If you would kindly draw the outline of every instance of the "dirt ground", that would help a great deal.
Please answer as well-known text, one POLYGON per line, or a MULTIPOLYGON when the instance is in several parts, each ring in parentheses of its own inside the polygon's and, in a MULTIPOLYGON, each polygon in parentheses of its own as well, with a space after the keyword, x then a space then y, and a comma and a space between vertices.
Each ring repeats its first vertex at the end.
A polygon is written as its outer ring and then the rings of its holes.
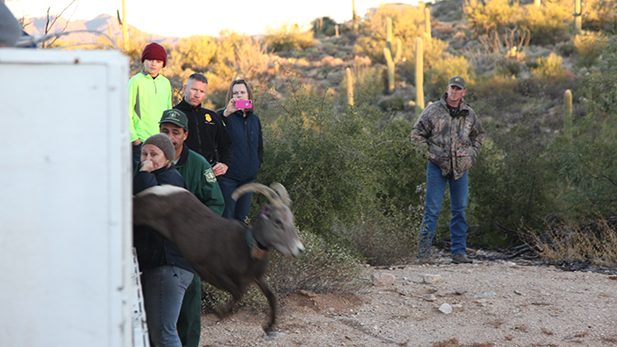
POLYGON ((535 266, 526 260, 504 261, 476 261, 472 264, 454 265, 446 258, 441 258, 438 265, 407 265, 390 268, 369 268, 372 273, 390 272, 396 278, 393 285, 377 286, 370 284, 359 292, 351 294, 316 294, 304 291, 288 296, 280 311, 274 333, 266 336, 261 327, 267 316, 245 308, 221 321, 212 313, 202 316, 202 346, 480 346, 617 346, 617 276, 590 272, 567 272, 551 266, 535 266), (427 284, 425 278, 439 281, 439 277, 427 278, 426 274, 440 276, 442 282, 427 284), (447 314, 439 310, 443 303, 451 306, 452 312, 447 314))

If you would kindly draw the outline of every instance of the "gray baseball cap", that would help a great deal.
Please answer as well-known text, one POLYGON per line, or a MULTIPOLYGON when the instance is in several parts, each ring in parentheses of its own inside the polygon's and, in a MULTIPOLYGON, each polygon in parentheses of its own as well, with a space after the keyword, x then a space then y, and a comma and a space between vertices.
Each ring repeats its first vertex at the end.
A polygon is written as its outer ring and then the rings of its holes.
POLYGON ((460 76, 453 76, 449 81, 448 87, 449 86, 456 86, 462 89, 466 89, 466 82, 464 78, 460 76))

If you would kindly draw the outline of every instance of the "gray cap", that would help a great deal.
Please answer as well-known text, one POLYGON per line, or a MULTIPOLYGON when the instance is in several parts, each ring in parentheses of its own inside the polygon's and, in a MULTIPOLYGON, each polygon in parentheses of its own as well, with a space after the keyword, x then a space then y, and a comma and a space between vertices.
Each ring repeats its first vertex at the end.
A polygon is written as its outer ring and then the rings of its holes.
POLYGON ((175 155, 176 151, 171 140, 167 135, 163 134, 155 134, 150 137, 143 142, 144 146, 150 144, 155 146, 162 150, 166 158, 171 161, 175 160, 175 155))
POLYGON ((466 89, 466 82, 464 78, 460 76, 453 76, 449 81, 448 87, 449 86, 456 86, 462 89, 466 89))
POLYGON ((159 124, 164 123, 172 123, 185 129, 188 130, 188 119, 186 115, 182 111, 175 109, 170 109, 164 111, 161 119, 159 124))

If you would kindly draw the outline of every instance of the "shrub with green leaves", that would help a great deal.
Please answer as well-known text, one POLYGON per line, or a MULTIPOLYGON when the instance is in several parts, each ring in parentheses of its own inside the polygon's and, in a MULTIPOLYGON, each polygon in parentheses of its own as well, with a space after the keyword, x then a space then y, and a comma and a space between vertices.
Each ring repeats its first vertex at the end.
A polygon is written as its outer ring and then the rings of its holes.
POLYGON ((385 61, 383 50, 386 45, 386 24, 387 18, 391 18, 392 22, 392 26, 393 42, 400 38, 402 45, 402 57, 413 60, 415 45, 415 38, 422 36, 424 19, 424 7, 407 5, 399 6, 388 4, 381 4, 375 13, 366 21, 362 23, 361 34, 354 47, 354 51, 358 54, 368 55, 372 61, 383 63, 384 65, 385 61))
POLYGON ((545 81, 557 81, 563 79, 566 75, 566 71, 562 65, 563 61, 562 57, 557 55, 553 52, 551 52, 548 57, 541 57, 536 60, 537 67, 530 69, 533 75, 540 80, 545 81))
POLYGON ((521 9, 517 2, 512 3, 508 0, 489 0, 485 1, 471 0, 465 0, 464 11, 467 21, 473 25, 475 34, 485 33, 487 34, 492 31, 500 31, 508 27, 512 24, 517 22, 522 13, 521 9))
POLYGON ((296 23, 292 23, 286 22, 275 28, 267 26, 264 40, 268 47, 274 51, 272 52, 278 52, 298 50, 303 50, 315 45, 313 31, 304 28, 296 23))
POLYGON ((590 67, 598 62, 598 59, 602 53, 603 50, 606 45, 606 37, 599 33, 593 32, 584 32, 581 34, 577 35, 572 39, 576 52, 576 60, 578 65, 585 67, 590 67))
POLYGON ((524 12, 518 23, 520 27, 525 28, 531 33, 531 44, 553 44, 563 41, 567 36, 569 26, 572 19, 572 3, 563 1, 544 1, 540 8, 536 7, 535 4, 529 4, 524 6, 524 12))
POLYGON ((426 74, 426 91, 430 100, 438 100, 446 90, 450 77, 458 75, 464 77, 469 85, 472 80, 472 70, 470 64, 464 56, 460 56, 454 57, 447 54, 446 55, 435 60, 432 67, 426 74))
MULTIPOLYGON (((355 291, 367 284, 368 275, 367 270, 362 264, 362 259, 337 244, 330 244, 314 234, 298 230, 298 234, 305 247, 305 253, 300 257, 296 258, 284 256, 277 252, 270 252, 270 261, 266 279, 270 288, 277 297, 279 302, 283 302, 285 297, 299 290, 307 290, 317 293, 327 293, 339 291, 346 292, 355 291)), ((222 311, 232 300, 231 295, 204 282, 202 286, 205 298, 202 305, 206 311, 222 311)), ((256 308, 260 312, 265 313, 270 309, 265 297, 256 286, 252 284, 238 306, 248 306, 256 308)))

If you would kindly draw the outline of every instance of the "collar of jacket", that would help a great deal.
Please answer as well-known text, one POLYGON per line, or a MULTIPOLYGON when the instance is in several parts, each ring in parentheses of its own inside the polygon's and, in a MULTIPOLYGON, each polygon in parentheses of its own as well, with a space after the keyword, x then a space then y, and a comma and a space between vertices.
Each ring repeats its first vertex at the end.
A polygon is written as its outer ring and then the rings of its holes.
POLYGON ((176 166, 180 167, 187 163, 189 152, 189 148, 184 144, 179 158, 177 162, 176 166))
MULTIPOLYGON (((459 104, 459 112, 456 114, 460 113, 460 111, 467 110, 467 112, 470 108, 467 104, 465 100, 462 98, 459 104)), ((447 109, 449 114, 449 105, 448 105, 446 100, 447 96, 447 92, 443 94, 439 102, 443 105, 442 106, 447 109)))
POLYGON ((235 115, 241 118, 246 118, 250 117, 253 113, 252 111, 248 111, 246 114, 246 117, 244 117, 244 112, 241 110, 237 110, 237 111, 231 114, 230 116, 233 115, 235 115))
POLYGON ((182 110, 187 110, 191 112, 195 112, 199 111, 202 107, 201 104, 196 106, 194 106, 190 104, 183 98, 181 102, 173 108, 176 108, 182 110))

